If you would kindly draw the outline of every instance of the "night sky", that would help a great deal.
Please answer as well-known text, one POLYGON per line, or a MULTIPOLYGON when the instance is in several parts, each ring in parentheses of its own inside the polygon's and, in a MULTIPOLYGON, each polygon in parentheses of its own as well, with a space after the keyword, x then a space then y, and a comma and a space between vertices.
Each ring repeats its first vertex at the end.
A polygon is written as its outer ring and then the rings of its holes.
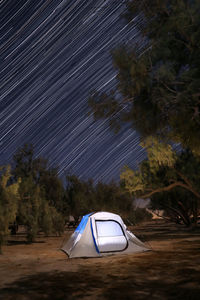
POLYGON ((108 127, 108 123, 105 119, 94 123, 93 117, 88 115, 89 109, 87 103, 90 90, 108 91, 116 86, 116 73, 112 65, 110 50, 123 43, 133 43, 138 42, 140 38, 137 28, 138 18, 133 19, 129 25, 121 16, 126 8, 122 0, 27 0, 0 0, 0 165, 7 163, 11 160, 14 152, 25 143, 34 143, 36 156, 41 155, 49 159, 51 164, 60 166, 59 173, 62 177, 68 170, 84 179, 93 178, 95 182, 102 180, 108 183, 111 179, 118 180, 121 168, 126 165, 136 168, 138 164, 145 156, 144 150, 139 146, 139 135, 126 125, 118 134, 114 134, 108 127))

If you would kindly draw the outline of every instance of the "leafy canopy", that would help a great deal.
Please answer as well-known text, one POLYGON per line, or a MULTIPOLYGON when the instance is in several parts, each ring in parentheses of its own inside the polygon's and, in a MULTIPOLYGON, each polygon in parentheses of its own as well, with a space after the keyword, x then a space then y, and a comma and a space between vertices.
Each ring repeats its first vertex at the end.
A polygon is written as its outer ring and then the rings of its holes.
POLYGON ((127 3, 127 16, 128 20, 132 20, 136 16, 140 19, 138 27, 141 33, 141 43, 143 47, 129 45, 121 46, 112 52, 113 64, 117 72, 117 78, 118 82, 117 89, 108 93, 94 92, 89 99, 89 105, 93 114, 96 119, 103 118, 108 118, 110 122, 111 127, 118 130, 123 123, 129 122, 134 128, 138 130, 143 137, 154 135, 170 140, 181 143, 183 147, 189 147, 195 153, 200 155, 200 39, 200 4, 199 0, 134 0, 127 3))

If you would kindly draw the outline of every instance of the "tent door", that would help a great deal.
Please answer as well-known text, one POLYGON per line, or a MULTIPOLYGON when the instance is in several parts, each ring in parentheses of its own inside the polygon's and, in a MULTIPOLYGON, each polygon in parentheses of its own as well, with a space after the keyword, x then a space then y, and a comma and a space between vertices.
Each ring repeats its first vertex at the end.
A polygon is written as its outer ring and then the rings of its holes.
POLYGON ((111 220, 96 220, 97 242, 99 251, 102 252, 111 252, 122 251, 126 249, 128 245, 128 243, 121 226, 117 221, 111 220))

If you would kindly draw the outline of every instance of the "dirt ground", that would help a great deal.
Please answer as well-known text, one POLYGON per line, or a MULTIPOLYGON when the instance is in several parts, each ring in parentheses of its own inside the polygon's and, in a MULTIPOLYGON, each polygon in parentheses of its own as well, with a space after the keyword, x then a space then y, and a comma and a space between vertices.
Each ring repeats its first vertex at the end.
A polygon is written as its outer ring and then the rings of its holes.
MULTIPOLYGON (((178 229, 172 225, 161 222, 157 223, 153 222, 130 228, 141 240, 146 242, 152 249, 152 251, 138 254, 119 255, 100 258, 80 259, 69 259, 60 249, 61 245, 63 241, 63 237, 49 237, 39 236, 34 244, 26 244, 23 232, 10 238, 8 245, 3 247, 4 254, 0 256, 0 300, 33 300, 46 299, 50 300, 81 299, 132 299, 187 299, 189 300, 200 299, 200 230, 191 232, 183 228, 178 229)), ((71 235, 73 231, 67 231, 67 236, 71 235)))

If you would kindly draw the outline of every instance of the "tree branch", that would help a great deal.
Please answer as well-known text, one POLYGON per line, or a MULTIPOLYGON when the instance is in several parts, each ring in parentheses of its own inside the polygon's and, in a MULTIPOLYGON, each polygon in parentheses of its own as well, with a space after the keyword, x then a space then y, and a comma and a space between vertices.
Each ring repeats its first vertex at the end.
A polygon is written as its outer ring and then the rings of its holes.
POLYGON ((169 191, 174 188, 178 186, 182 187, 188 190, 193 193, 196 197, 200 199, 200 194, 198 193, 191 187, 186 184, 182 183, 184 182, 176 181, 178 182, 175 182, 169 185, 164 187, 158 188, 149 193, 139 196, 144 199, 149 198, 155 194, 158 193, 166 191, 169 191))
POLYGON ((184 182, 191 188, 193 188, 191 183, 187 177, 184 176, 186 175, 184 175, 179 171, 174 168, 175 172, 181 177, 181 180, 182 178, 184 182))
POLYGON ((162 81, 161 82, 166 89, 175 94, 177 94, 177 91, 170 88, 170 86, 169 88, 167 84, 162 81))
POLYGON ((200 195, 193 187, 191 183, 187 177, 186 177, 180 172, 176 170, 174 171, 181 177, 188 187, 187 189, 193 193, 196 197, 200 199, 200 195))

